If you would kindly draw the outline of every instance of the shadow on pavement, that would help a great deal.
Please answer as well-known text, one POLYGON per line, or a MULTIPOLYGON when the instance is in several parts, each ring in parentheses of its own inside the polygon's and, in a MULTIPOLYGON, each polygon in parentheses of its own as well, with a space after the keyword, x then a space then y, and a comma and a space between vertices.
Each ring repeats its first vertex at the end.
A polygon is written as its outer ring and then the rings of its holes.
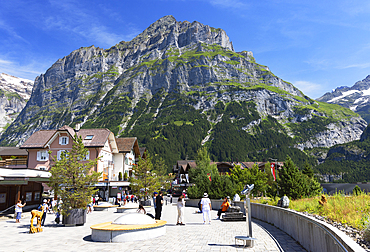
MULTIPOLYGON (((286 239, 287 236, 294 240, 291 236, 286 233, 278 228, 272 225, 262 221, 252 218, 254 223, 262 228, 275 242, 280 251, 293 251, 291 245, 293 244, 287 244, 286 239)), ((303 250, 305 250, 297 241, 296 244, 300 246, 303 250)))
POLYGON ((89 242, 93 242, 92 238, 91 240, 91 235, 88 235, 84 237, 83 240, 89 242))
POLYGON ((208 244, 208 246, 219 247, 229 247, 238 248, 242 248, 245 246, 241 245, 237 245, 223 244, 208 244))

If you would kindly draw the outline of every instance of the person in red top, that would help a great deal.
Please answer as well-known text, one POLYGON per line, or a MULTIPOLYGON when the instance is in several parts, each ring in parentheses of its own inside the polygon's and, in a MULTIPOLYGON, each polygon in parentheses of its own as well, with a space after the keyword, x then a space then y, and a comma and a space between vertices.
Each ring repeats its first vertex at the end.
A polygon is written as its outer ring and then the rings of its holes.
POLYGON ((225 198, 221 206, 221 207, 218 211, 217 215, 218 217, 216 218, 220 219, 220 217, 221 213, 222 213, 226 212, 230 205, 229 201, 230 197, 229 196, 225 197, 225 198))

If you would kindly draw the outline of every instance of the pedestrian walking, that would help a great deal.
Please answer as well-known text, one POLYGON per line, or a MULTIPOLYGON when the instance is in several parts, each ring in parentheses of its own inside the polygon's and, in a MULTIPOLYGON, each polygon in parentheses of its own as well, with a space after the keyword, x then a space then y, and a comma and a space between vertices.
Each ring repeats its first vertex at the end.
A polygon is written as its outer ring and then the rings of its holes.
POLYGON ((156 202, 155 215, 155 219, 160 220, 161 216, 163 201, 163 192, 159 192, 159 194, 160 195, 156 196, 156 202))
POLYGON ((48 211, 48 207, 47 200, 45 199, 43 200, 43 204, 42 206, 44 207, 43 212, 41 223, 41 226, 44 226, 45 221, 47 212, 48 211))
POLYGON ((51 213, 52 208, 51 201, 49 198, 47 201, 48 208, 48 212, 51 213))
POLYGON ((55 213, 54 209, 55 210, 56 209, 57 201, 56 199, 53 199, 51 203, 52 213, 55 213))
POLYGON ((211 224, 211 214, 210 212, 212 208, 211 206, 211 202, 209 198, 207 193, 204 193, 203 198, 201 200, 201 207, 203 215, 203 224, 207 223, 206 222, 206 215, 208 218, 209 224, 211 224))
POLYGON ((23 205, 21 202, 21 200, 18 200, 18 201, 15 207, 16 217, 16 223, 20 223, 20 221, 22 213, 22 208, 26 205, 26 201, 23 205))
POLYGON ((185 200, 183 195, 181 195, 178 199, 177 205, 178 215, 177 220, 177 224, 175 225, 185 225, 184 222, 184 212, 185 204, 185 200))

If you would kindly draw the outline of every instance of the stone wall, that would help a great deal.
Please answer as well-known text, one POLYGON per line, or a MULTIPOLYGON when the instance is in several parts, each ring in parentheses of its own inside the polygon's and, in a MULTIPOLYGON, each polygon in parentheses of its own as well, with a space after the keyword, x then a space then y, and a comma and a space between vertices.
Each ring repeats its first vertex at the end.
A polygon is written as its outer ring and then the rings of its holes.
MULTIPOLYGON (((271 224, 282 230, 291 236, 297 241, 306 249, 309 251, 320 251, 333 252, 346 251, 353 252, 366 251, 361 247, 347 235, 336 228, 326 223, 291 210, 263 204, 251 203, 251 211, 252 217, 271 224)), ((198 207, 199 199, 186 199, 186 207, 198 207)), ((223 200, 211 200, 212 209, 216 210, 220 208, 223 200)), ((233 204, 240 207, 245 215, 244 202, 242 201, 233 202, 233 204)))

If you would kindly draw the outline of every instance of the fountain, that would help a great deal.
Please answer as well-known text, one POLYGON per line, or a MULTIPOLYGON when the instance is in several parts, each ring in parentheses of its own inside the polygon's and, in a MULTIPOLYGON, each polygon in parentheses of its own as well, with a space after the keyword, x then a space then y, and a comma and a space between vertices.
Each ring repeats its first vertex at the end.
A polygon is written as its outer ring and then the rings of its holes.
POLYGON ((148 216, 144 214, 138 213, 127 213, 114 220, 116 221, 97 224, 90 227, 92 229, 91 240, 99 242, 115 242, 117 243, 130 241, 145 240, 153 238, 164 235, 166 232, 166 221, 160 220, 155 220, 148 216))

